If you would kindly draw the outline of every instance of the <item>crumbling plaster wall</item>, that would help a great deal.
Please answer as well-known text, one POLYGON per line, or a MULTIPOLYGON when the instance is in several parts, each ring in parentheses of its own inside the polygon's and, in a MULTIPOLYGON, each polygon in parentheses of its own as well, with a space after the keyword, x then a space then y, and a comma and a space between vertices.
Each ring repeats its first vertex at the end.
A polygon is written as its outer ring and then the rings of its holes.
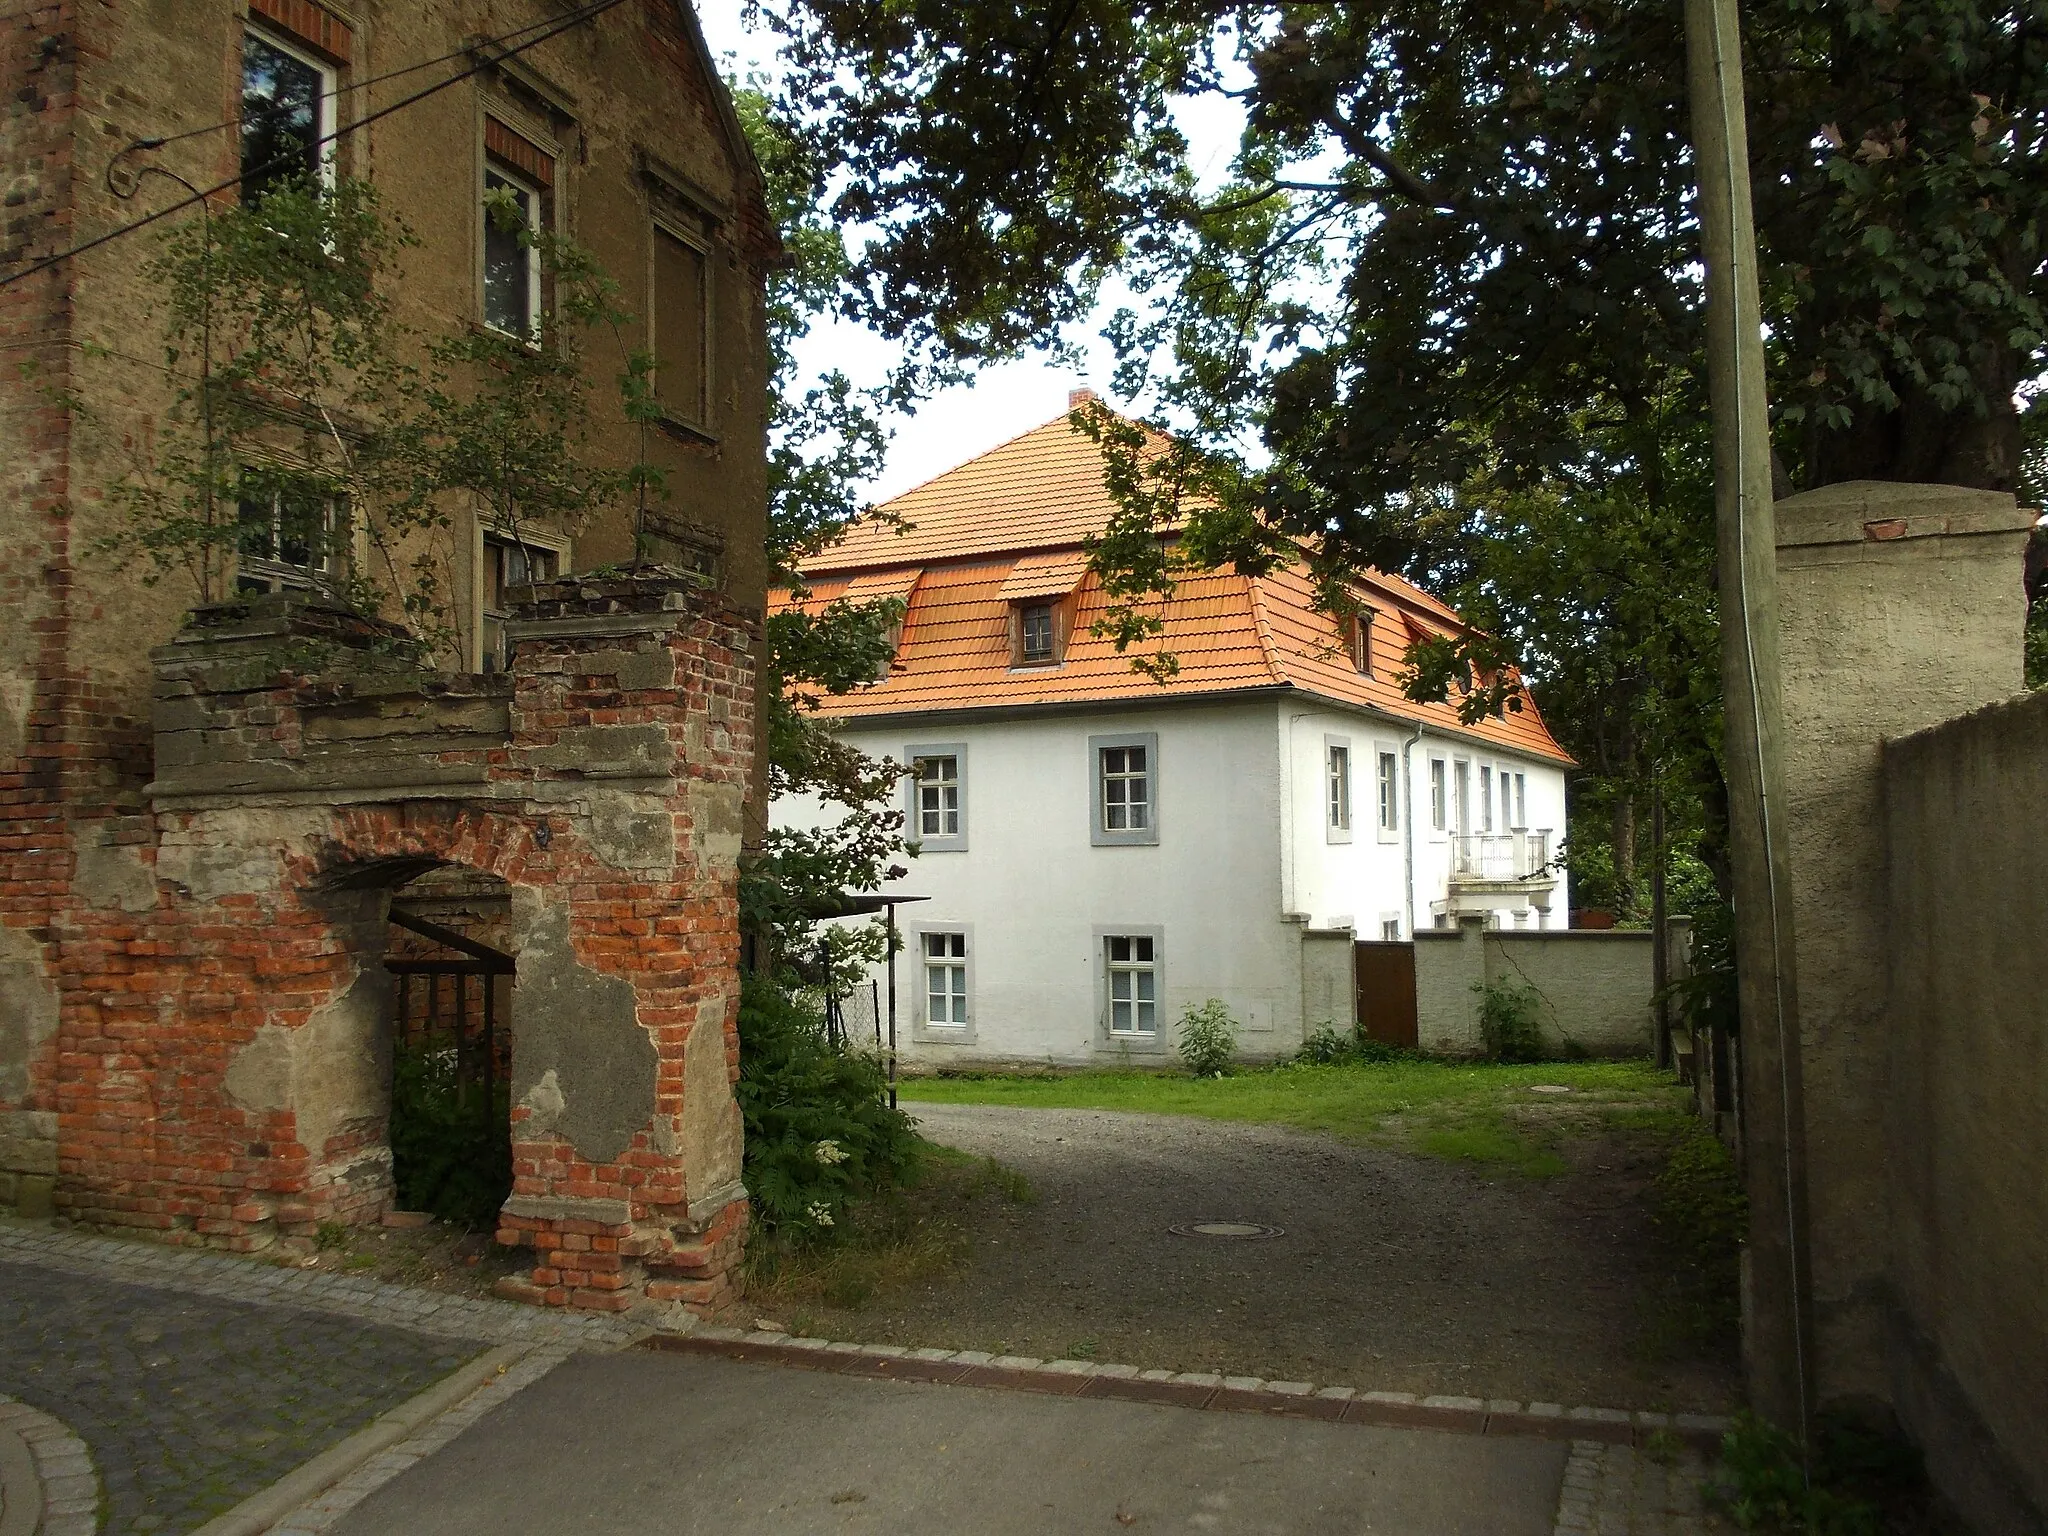
POLYGON ((611 1311, 645 1301, 714 1307, 728 1300, 746 1223, 737 1102, 737 854, 752 753, 754 628, 681 572, 650 571, 611 581, 542 587, 516 633, 513 673, 480 694, 475 680, 415 674, 409 695, 390 666, 348 665, 308 678, 278 659, 374 626, 313 604, 262 602, 209 612, 156 656, 161 778, 152 787, 148 841, 134 856, 105 850, 121 872, 65 914, 56 970, 55 1204, 74 1218, 243 1250, 308 1243, 320 1221, 371 1219, 389 1203, 390 978, 383 968, 390 894, 430 868, 465 870, 504 884, 518 969, 511 1010, 515 1182, 498 1238, 534 1249, 532 1273, 504 1288, 522 1299, 611 1311), (495 701, 500 734, 479 729, 478 699, 495 701))

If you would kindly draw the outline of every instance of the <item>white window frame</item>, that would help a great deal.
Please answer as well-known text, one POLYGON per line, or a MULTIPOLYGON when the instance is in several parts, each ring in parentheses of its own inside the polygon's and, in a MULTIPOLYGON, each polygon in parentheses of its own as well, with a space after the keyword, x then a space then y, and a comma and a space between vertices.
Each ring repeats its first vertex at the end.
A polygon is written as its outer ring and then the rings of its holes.
POLYGON ((487 277, 488 267, 488 243, 493 227, 484 201, 491 191, 492 177, 528 197, 528 230, 536 235, 543 229, 545 189, 522 173, 487 154, 479 184, 479 238, 478 255, 480 315, 485 326, 496 333, 532 346, 540 341, 542 314, 542 289, 539 249, 530 242, 523 249, 526 284, 527 325, 524 334, 501 329, 490 318, 487 277))
POLYGON ((1402 940, 1402 918, 1400 912, 1390 912, 1381 914, 1380 923, 1380 942, 1398 942, 1402 940))
POLYGON ((1352 740, 1349 736, 1325 735, 1322 782, 1323 819, 1327 842, 1334 844, 1347 844, 1353 841, 1354 818, 1352 740))
POLYGON ((554 554, 558 577, 570 572, 573 542, 568 536, 536 525, 521 525, 515 532, 490 527, 480 520, 473 525, 472 553, 474 634, 472 647, 474 668, 484 672, 493 658, 489 635, 490 624, 508 622, 508 613, 490 608, 491 581, 487 562, 492 558, 491 543, 522 545, 554 554))
POLYGON ((1495 831, 1494 770, 1491 764, 1481 763, 1478 767, 1478 785, 1481 810, 1479 832, 1490 833, 1495 831))
MULTIPOLYGON (((331 191, 337 180, 337 142, 334 137, 338 126, 339 68, 302 45, 250 19, 245 21, 243 35, 245 43, 251 37, 317 72, 320 84, 315 110, 315 138, 318 145, 316 179, 321 189, 331 191)), ((236 149, 239 157, 239 127, 236 149)), ((238 170, 247 171, 238 160, 238 170)))
POLYGON ((969 846, 968 746, 965 742, 913 743, 905 746, 902 760, 910 771, 905 775, 906 797, 906 841, 917 844, 921 853, 966 852, 969 846), (921 760, 948 758, 954 759, 958 807, 958 831, 953 833, 926 834, 923 830, 920 780, 916 769, 921 760))
POLYGON ((1156 731, 1110 735, 1096 735, 1088 737, 1091 811, 1091 844, 1095 846, 1157 846, 1160 841, 1160 770, 1158 736, 1156 731), (1147 825, 1141 828, 1109 828, 1107 817, 1105 753, 1110 750, 1144 748, 1147 825))
POLYGON ((1379 840, 1385 842, 1397 841, 1401 825, 1403 788, 1398 747, 1390 743, 1376 741, 1374 748, 1375 823, 1379 840))
MULTIPOLYGON (((912 1041, 921 1044, 972 1045, 976 1039, 976 948, 973 924, 933 920, 906 924, 906 946, 917 956, 918 982, 911 1019, 912 1041), (927 955, 927 935, 958 936, 964 951, 957 963, 962 970, 967 1019, 964 1024, 935 1025, 929 1018, 929 969, 931 962, 927 955)), ((945 962, 949 967, 956 963, 949 956, 945 962)))
POLYGON ((1472 832, 1471 819, 1472 762, 1466 758, 1453 758, 1451 771, 1452 801, 1451 815, 1455 831, 1462 836, 1472 832))
POLYGON ((1450 813, 1449 760, 1441 756, 1431 756, 1429 760, 1431 818, 1431 831, 1439 840, 1448 833, 1450 813))
POLYGON ((1167 1015, 1163 926, 1124 925, 1098 927, 1093 930, 1098 1003, 1097 1048, 1104 1051, 1162 1053, 1169 1049, 1171 1032, 1167 1015), (1151 941, 1152 955, 1149 970, 1153 980, 1152 997, 1154 1029, 1148 1034, 1134 1031, 1118 1032, 1112 1028, 1115 971, 1140 969, 1136 964, 1113 965, 1110 956, 1111 939, 1145 939, 1151 941))
POLYGON ((1515 813, 1513 826, 1517 830, 1527 830, 1527 774, 1518 771, 1514 775, 1515 791, 1515 813))

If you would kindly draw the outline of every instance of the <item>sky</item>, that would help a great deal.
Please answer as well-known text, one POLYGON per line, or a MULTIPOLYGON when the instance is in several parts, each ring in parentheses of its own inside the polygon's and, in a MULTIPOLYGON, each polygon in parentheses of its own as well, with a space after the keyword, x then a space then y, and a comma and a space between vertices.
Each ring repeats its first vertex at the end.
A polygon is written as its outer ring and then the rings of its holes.
MULTIPOLYGON (((1085 351, 1080 369, 1032 357, 984 368, 973 383, 940 392, 920 406, 915 415, 896 415, 888 422, 894 433, 883 473, 865 489, 875 501, 886 500, 1067 411, 1069 391, 1086 386, 1106 396, 1114 358, 1097 327, 1069 338, 1085 351)), ((879 382, 895 358, 893 347, 863 328, 835 320, 817 326, 797 351, 807 370, 838 366, 859 384, 879 382)), ((773 73, 775 36, 765 28, 750 32, 742 18, 746 0, 698 0, 698 12, 709 44, 730 77, 773 73)), ((1226 169, 1237 135, 1233 107, 1214 100, 1191 105, 1179 117, 1197 165, 1218 176, 1226 169)), ((1113 295, 1101 316, 1115 306, 1113 295)))

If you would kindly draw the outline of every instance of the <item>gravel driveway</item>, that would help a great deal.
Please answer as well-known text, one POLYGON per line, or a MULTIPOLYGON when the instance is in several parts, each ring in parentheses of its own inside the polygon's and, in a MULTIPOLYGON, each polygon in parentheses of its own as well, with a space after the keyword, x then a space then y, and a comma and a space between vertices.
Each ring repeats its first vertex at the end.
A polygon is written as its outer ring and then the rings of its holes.
POLYGON ((1379 1388, 1631 1407, 1714 1411, 1734 1402, 1737 1384, 1732 1360, 1651 1359, 1641 1342, 1656 1305, 1644 1188, 1655 1168, 1612 1141, 1582 1149, 1585 1168, 1542 1181, 1265 1126, 1117 1112, 910 1104, 931 1139, 1020 1169, 1034 1184, 1036 1204, 1003 1207, 980 1222, 966 1270, 911 1295, 879 1296, 865 1308, 818 1312, 833 1337, 1125 1362, 1379 1388), (1171 1226, 1213 1220, 1269 1224, 1285 1235, 1259 1240, 1175 1236, 1171 1226))

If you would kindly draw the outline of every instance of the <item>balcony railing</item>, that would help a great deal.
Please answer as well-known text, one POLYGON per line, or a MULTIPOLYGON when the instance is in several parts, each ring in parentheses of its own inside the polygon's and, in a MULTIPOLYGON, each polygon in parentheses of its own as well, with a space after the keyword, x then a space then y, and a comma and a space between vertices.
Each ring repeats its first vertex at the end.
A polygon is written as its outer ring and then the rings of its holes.
POLYGON ((1526 881, 1550 878, 1547 829, 1496 834, 1460 834, 1452 836, 1452 881, 1526 881))

